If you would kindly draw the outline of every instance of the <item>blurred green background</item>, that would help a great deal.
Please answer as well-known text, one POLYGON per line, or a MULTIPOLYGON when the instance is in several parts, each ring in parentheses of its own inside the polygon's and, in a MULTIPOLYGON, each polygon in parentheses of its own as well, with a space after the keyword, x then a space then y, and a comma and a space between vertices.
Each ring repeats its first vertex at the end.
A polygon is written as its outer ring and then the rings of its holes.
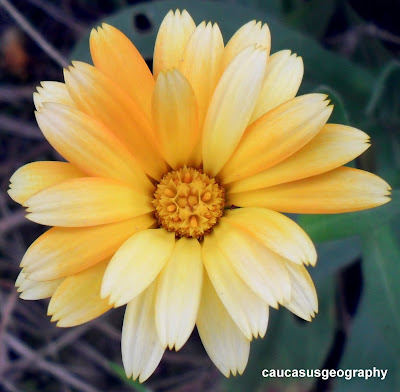
POLYGON ((400 45, 400 1, 292 0, 247 0, 194 1, 174 0, 138 2, 125 0, 96 1, 82 0, 0 0, 0 186, 0 391, 42 391, 237 391, 330 391, 343 392, 400 390, 400 200, 400 45), (105 21, 119 28, 132 39, 150 66, 155 38, 159 25, 169 9, 186 8, 197 23, 206 20, 218 22, 226 42, 241 25, 254 18, 269 23, 272 37, 272 52, 282 49, 291 49, 303 57, 305 68, 304 80, 299 94, 317 91, 328 93, 336 107, 331 121, 359 127, 370 135, 373 147, 352 165, 378 174, 392 185, 393 202, 370 211, 328 216, 319 215, 297 216, 297 220, 318 246, 319 262, 310 272, 316 284, 320 305, 319 314, 311 324, 302 321, 285 310, 271 311, 270 324, 265 338, 252 343, 249 363, 243 376, 225 380, 213 366, 206 356, 196 331, 180 353, 168 352, 152 378, 144 385, 125 380, 120 357, 121 310, 112 311, 92 323, 68 330, 57 329, 46 315, 46 300, 33 302, 18 300, 14 285, 20 260, 27 247, 44 229, 24 219, 24 213, 7 196, 8 179, 15 169, 27 162, 59 158, 43 138, 34 121, 32 93, 40 80, 62 80, 62 69, 58 62, 74 59, 89 61, 88 36, 91 27, 105 21), (294 379, 262 378, 261 369, 365 369, 374 367, 389 370, 386 379, 294 379))

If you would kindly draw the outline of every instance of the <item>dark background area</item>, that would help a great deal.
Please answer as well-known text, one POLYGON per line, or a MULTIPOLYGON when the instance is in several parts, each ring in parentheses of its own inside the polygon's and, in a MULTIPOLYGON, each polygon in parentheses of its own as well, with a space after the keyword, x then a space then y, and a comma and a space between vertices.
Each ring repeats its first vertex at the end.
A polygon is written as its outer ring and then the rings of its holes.
MULTIPOLYGON (((234 390, 235 379, 227 384, 208 358, 196 333, 179 353, 167 352, 158 369, 145 387, 135 383, 126 382, 121 364, 120 349, 120 333, 123 310, 117 309, 90 323, 68 330, 55 328, 46 315, 47 300, 37 301, 21 301, 14 287, 22 256, 30 243, 44 231, 43 227, 31 223, 24 218, 24 211, 11 200, 6 193, 10 175, 23 164, 37 160, 56 160, 60 158, 42 136, 34 120, 32 94, 39 82, 45 80, 62 80, 62 68, 43 48, 42 40, 49 43, 64 59, 72 59, 70 54, 79 40, 98 20, 125 7, 139 3, 131 0, 94 1, 84 0, 15 0, 8 2, 0 0, 0 236, 0 391, 46 392, 71 391, 181 391, 234 390), (6 3, 11 3, 17 13, 10 13, 6 3), (34 38, 35 33, 40 33, 40 39, 34 38)), ((349 0, 321 1, 310 0, 254 1, 219 0, 214 2, 238 6, 248 6, 259 10, 259 19, 268 21, 268 7, 276 9, 276 17, 286 26, 310 37, 325 48, 361 66, 378 78, 387 63, 400 59, 400 1, 349 0)), ((356 252, 341 268, 334 271, 332 283, 334 288, 332 317, 333 333, 329 348, 320 365, 321 368, 337 368, 341 366, 353 320, 358 311, 364 285, 362 264, 364 258, 356 252)), ((271 385, 247 370, 248 377, 258 377, 259 386, 249 385, 248 390, 278 391, 343 391, 342 387, 335 387, 334 381, 312 380, 309 384, 271 385)), ((399 96, 394 94, 392 98, 369 126, 381 129, 388 134, 399 135, 399 118, 390 114, 399 108, 399 96)), ((145 33, 159 29, 145 13, 137 13, 131 21, 133 30, 145 33)), ((357 163, 360 167, 375 171, 382 159, 368 157, 357 163)), ((398 157, 392 169, 393 179, 398 180, 398 157)), ((263 367, 259 362, 255 374, 263 367)), ((291 316, 297 325, 302 322, 291 316)), ((284 340, 279 349, 285 350, 284 340)), ((150 66, 152 58, 146 58, 150 66)))

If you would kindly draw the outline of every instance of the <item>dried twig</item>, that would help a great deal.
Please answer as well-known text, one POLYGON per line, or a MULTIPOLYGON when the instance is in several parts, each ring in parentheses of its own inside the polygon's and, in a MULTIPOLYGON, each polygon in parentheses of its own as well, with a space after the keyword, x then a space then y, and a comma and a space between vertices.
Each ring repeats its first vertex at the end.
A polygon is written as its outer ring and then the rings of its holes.
POLYGON ((0 235, 1 235, 6 232, 12 231, 13 230, 17 227, 27 222, 30 222, 25 218, 26 212, 23 210, 19 210, 7 216, 0 220, 0 235))
POLYGON ((0 5, 15 21, 36 43, 40 48, 44 51, 57 63, 62 67, 68 67, 68 61, 51 45, 48 42, 16 8, 7 0, 0 0, 0 5))
POLYGON ((26 86, 22 87, 10 86, 1 86, 0 89, 0 101, 12 103, 13 102, 17 102, 25 99, 30 100, 32 100, 32 96, 36 86, 26 86))
POLYGON ((40 140, 44 138, 42 134, 39 130, 38 127, 33 125, 29 122, 23 121, 18 119, 14 119, 5 115, 0 115, 0 133, 7 132, 17 136, 21 136, 29 139, 40 140))
POLYGON ((81 24, 71 17, 60 10, 55 6, 42 0, 27 0, 32 4, 41 9, 45 12, 55 20, 63 24, 81 35, 87 28, 81 24))
POLYGON ((5 341, 9 347, 15 351, 19 354, 25 357, 29 358, 33 360, 35 365, 45 371, 46 371, 55 377, 69 385, 83 392, 100 392, 98 389, 84 382, 68 371, 64 368, 44 360, 41 356, 37 354, 17 338, 9 334, 5 334, 5 341))

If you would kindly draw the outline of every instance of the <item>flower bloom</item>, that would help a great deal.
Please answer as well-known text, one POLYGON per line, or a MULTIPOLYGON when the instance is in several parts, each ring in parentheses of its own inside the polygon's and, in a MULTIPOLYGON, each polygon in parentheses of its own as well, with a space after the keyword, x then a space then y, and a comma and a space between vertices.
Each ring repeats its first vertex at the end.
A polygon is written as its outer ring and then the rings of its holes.
POLYGON ((298 225, 281 213, 339 213, 367 209, 387 203, 390 186, 372 173, 342 166, 368 149, 368 135, 350 126, 327 124, 332 109, 325 95, 316 93, 295 97, 303 76, 303 60, 285 49, 270 56, 270 34, 267 25, 252 21, 240 28, 225 46, 218 25, 204 22, 196 26, 188 12, 170 11, 161 25, 155 45, 153 75, 131 42, 120 31, 106 24, 91 32, 90 45, 94 66, 76 61, 64 74, 66 83, 43 82, 34 95, 37 121, 45 137, 68 162, 33 162, 19 169, 11 178, 10 196, 28 209, 27 219, 52 227, 30 246, 21 262, 22 270, 16 282, 23 299, 51 298, 48 312, 60 327, 74 326, 88 321, 115 307, 127 304, 122 333, 122 358, 127 375, 144 381, 153 373, 167 347, 180 350, 196 326, 207 353, 224 375, 243 373, 248 359, 250 340, 266 333, 269 307, 283 306, 309 322, 318 309, 315 288, 305 266, 316 264, 316 251, 310 239, 298 225))

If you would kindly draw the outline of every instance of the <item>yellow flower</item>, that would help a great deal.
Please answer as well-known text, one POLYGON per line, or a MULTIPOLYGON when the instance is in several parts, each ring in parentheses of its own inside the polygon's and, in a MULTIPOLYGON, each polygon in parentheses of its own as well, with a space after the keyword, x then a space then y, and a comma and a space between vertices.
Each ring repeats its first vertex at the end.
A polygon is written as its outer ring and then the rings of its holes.
POLYGON ((368 136, 361 131, 344 125, 326 124, 332 110, 324 94, 308 94, 295 98, 303 73, 302 59, 286 49, 269 56, 270 34, 267 25, 252 21, 240 28, 225 47, 218 25, 204 22, 197 26, 187 12, 170 11, 161 25, 155 46, 153 76, 135 47, 120 31, 106 24, 91 32, 90 45, 94 66, 76 61, 65 73, 65 83, 43 82, 34 95, 37 121, 45 137, 68 162, 35 162, 22 167, 11 177, 10 196, 28 209, 27 219, 53 227, 34 242, 26 252, 17 282, 22 299, 50 298, 49 313, 60 327, 74 326, 93 319, 113 307, 127 305, 122 334, 122 356, 127 375, 144 381, 152 374, 167 347, 180 350, 196 325, 207 353, 224 375, 243 373, 248 359, 250 340, 266 333, 269 307, 284 306, 304 320, 311 320, 317 311, 317 297, 313 283, 304 265, 316 265, 316 253, 312 242, 301 228, 282 213, 338 213, 366 209, 387 203, 390 187, 382 179, 368 172, 341 166, 355 158, 368 148, 368 136))

